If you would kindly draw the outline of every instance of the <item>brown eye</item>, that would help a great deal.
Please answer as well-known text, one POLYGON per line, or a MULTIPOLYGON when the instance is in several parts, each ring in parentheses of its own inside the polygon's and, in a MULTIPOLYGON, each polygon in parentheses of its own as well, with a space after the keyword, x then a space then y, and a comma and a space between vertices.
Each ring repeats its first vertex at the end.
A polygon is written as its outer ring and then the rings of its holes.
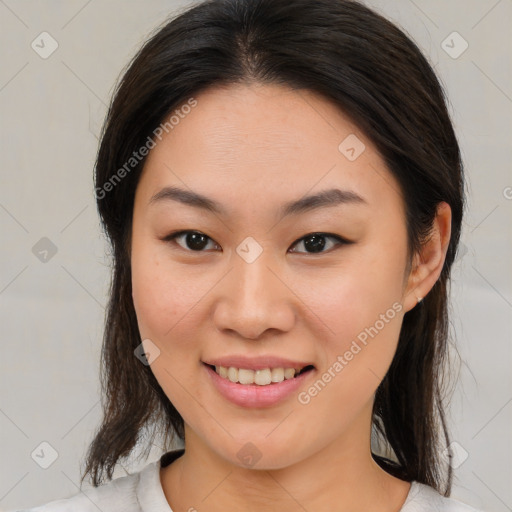
POLYGON ((303 244, 305 251, 290 250, 293 252, 305 252, 308 254, 327 252, 334 247, 345 244, 352 243, 336 235, 332 235, 324 233, 312 233, 305 236, 296 242, 295 242, 293 246, 303 244), (326 248, 327 246, 327 250, 323 250, 326 248))
MULTIPOLYGON (((301 250, 291 249, 290 252, 312 254, 318 254, 327 252, 339 245, 345 245, 353 243, 334 234, 322 233, 312 233, 303 237, 295 242, 292 247, 303 245, 305 250, 301 250)), ((176 243, 182 248, 190 252, 205 252, 209 249, 219 248, 219 245, 206 235, 198 231, 188 230, 182 230, 171 234, 164 238, 164 241, 176 243), (210 242, 213 246, 208 247, 210 242)))
POLYGON ((195 252, 204 252, 204 250, 208 245, 209 242, 211 242, 215 245, 217 245, 213 240, 203 233, 196 231, 190 231, 182 231, 172 234, 168 236, 163 240, 168 241, 175 241, 178 245, 184 249, 195 252))

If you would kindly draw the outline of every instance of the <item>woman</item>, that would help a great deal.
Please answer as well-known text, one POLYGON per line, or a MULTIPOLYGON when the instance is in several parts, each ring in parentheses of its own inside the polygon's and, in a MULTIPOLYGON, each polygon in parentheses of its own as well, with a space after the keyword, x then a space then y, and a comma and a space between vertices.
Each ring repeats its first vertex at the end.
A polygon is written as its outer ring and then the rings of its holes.
POLYGON ((96 164, 95 184, 98 209, 113 250, 113 277, 103 346, 104 419, 89 449, 83 480, 89 474, 96 488, 47 505, 43 510, 162 511, 276 510, 355 511, 473 511, 471 507, 449 497, 453 470, 442 455, 450 443, 443 406, 442 378, 447 345, 449 273, 457 251, 464 205, 462 159, 438 79, 416 45, 394 25, 358 2, 343 0, 213 0, 197 4, 163 26, 138 52, 117 88, 105 123, 96 164), (145 428, 163 435, 168 448, 174 436, 184 448, 169 451, 141 471, 109 482, 117 462, 131 453, 145 428))

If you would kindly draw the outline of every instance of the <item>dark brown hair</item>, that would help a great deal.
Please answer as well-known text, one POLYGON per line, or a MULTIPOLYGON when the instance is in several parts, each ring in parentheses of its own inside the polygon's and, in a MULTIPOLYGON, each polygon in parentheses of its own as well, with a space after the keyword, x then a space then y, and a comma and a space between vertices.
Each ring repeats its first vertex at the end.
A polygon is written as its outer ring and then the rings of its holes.
POLYGON ((193 5, 157 29, 129 64, 114 93, 104 125, 95 168, 96 199, 101 220, 112 247, 113 270, 102 352, 103 419, 88 450, 84 476, 90 473, 94 486, 101 484, 105 473, 110 480, 117 462, 130 454, 149 426, 168 442, 175 436, 183 439, 183 420, 157 382, 150 368, 133 355, 141 341, 131 293, 130 246, 134 195, 144 162, 143 158, 119 179, 119 172, 173 110, 211 86, 241 83, 282 84, 295 89, 308 89, 331 100, 371 139, 400 185, 405 202, 409 260, 430 234, 438 203, 445 200, 452 209, 451 238, 441 276, 423 302, 405 314, 396 354, 376 394, 373 418, 374 432, 393 456, 372 455, 385 470, 402 479, 427 484, 449 496, 453 471, 448 463, 444 468, 441 450, 450 442, 443 407, 444 394, 443 378, 448 346, 448 288, 450 271, 458 246, 464 203, 463 168, 458 144, 449 116, 442 86, 422 52, 400 29, 380 15, 354 0, 212 0, 193 5))

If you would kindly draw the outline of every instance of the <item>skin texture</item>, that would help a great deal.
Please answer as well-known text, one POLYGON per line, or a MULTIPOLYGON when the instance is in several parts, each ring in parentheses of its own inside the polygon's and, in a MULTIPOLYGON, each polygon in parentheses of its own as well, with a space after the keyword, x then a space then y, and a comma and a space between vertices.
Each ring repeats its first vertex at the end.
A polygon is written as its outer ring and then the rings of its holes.
POLYGON ((185 420, 185 454, 160 473, 164 493, 174 511, 202 510, 287 511, 399 511, 411 486, 384 472, 370 457, 371 412, 375 392, 394 357, 403 315, 428 293, 440 275, 449 241, 451 216, 448 204, 440 203, 431 238, 420 254, 414 255, 409 275, 404 205, 399 186, 370 141, 333 103, 307 90, 294 90, 278 85, 251 84, 209 89, 196 97, 198 105, 152 148, 137 188, 134 207, 131 250, 133 298, 142 340, 149 339, 161 352, 150 366, 160 385, 185 420), (253 409, 231 404, 212 386, 201 361, 225 355, 274 355, 308 362, 316 367, 299 391, 307 390, 351 345, 358 335, 394 306, 400 309, 308 405, 299 403, 296 393, 276 406, 253 409), (350 189, 366 201, 323 208, 279 219, 282 204, 330 188, 350 189), (227 215, 215 214, 170 200, 149 204, 153 194, 170 185, 201 193, 222 204, 227 215), (196 230, 210 237, 202 252, 192 251, 184 236, 171 242, 162 239, 175 230, 196 230), (327 236, 324 252, 309 252, 302 239, 306 234, 333 233, 354 243, 340 244, 327 236), (366 145, 361 155, 351 162, 337 147, 351 133, 366 145), (250 235, 264 250, 254 262, 248 264, 235 250, 250 235), (236 453, 250 441, 262 456, 252 468, 244 467, 236 453))

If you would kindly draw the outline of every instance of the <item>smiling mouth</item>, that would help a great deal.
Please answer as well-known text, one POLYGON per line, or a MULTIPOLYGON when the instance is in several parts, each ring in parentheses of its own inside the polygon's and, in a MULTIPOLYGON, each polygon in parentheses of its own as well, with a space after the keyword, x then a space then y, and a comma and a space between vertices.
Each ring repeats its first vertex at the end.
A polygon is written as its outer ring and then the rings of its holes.
POLYGON ((221 377, 233 383, 238 383, 244 385, 252 385, 265 386, 282 383, 285 380, 290 380, 314 369, 314 366, 310 365, 306 366, 302 369, 298 368, 286 368, 282 367, 272 368, 268 368, 256 370, 240 368, 219 366, 215 366, 204 363, 217 373, 221 377))

